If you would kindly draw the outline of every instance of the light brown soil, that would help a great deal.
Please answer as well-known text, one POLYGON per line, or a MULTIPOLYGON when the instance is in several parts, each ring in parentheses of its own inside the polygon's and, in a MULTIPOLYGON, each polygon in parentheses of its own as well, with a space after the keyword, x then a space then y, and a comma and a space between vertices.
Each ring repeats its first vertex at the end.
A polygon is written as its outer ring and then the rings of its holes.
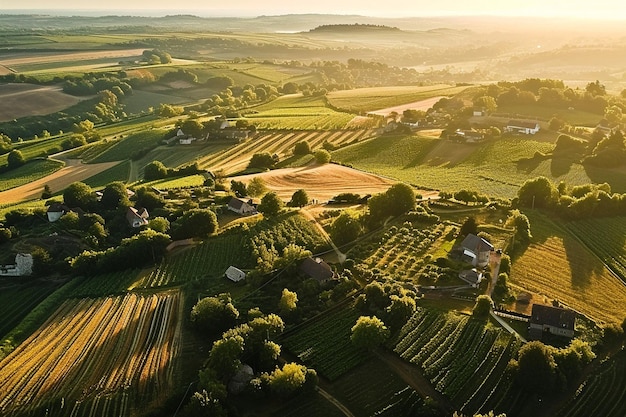
POLYGON ((0 64, 9 67, 16 65, 20 65, 34 63, 57 62, 72 61, 89 60, 105 58, 140 57, 145 49, 129 49, 127 50, 109 50, 81 52, 71 52, 67 53, 49 52, 34 53, 30 52, 22 52, 4 55, 4 58, 0 60, 0 64))
POLYGON ((425 111, 431 108, 438 101, 445 96, 438 96, 427 99, 415 102, 402 105, 373 111, 367 113, 370 114, 382 116, 386 116, 395 111, 399 114, 402 114, 404 111, 409 109, 414 110, 421 110, 425 111))
POLYGON ((8 84, 0 86, 0 121, 7 121, 23 117, 35 115, 43 115, 52 113, 62 110, 79 102, 81 98, 76 97, 63 93, 61 88, 56 86, 40 86, 28 84, 8 84))
POLYGON ((239 181, 248 182, 254 177, 259 177, 263 179, 270 190, 276 192, 281 199, 288 201, 296 190, 304 189, 310 198, 324 202, 341 193, 354 193, 362 195, 380 193, 386 191, 395 181, 361 171, 335 164, 325 164, 294 168, 279 169, 259 174, 246 175, 232 178, 239 181))
POLYGON ((111 167, 120 162, 114 162, 95 164, 84 164, 67 166, 52 174, 28 184, 5 191, 0 193, 0 202, 4 203, 8 203, 24 201, 35 199, 40 197, 46 184, 51 188, 52 193, 56 193, 63 190, 70 184, 77 181, 82 181, 111 167))

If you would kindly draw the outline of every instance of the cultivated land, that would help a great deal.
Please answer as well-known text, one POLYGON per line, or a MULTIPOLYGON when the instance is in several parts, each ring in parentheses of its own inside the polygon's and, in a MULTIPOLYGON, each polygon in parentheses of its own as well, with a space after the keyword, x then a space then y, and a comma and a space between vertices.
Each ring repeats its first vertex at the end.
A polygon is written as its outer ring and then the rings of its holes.
POLYGON ((6 191, 0 192, 0 200, 3 203, 18 202, 40 198, 45 185, 48 185, 53 193, 60 192, 73 182, 85 180, 116 165, 119 162, 111 162, 96 164, 83 164, 79 163, 67 166, 49 175, 26 184, 10 189, 6 191))
POLYGON ((61 87, 53 86, 41 86, 25 84, 6 84, 0 86, 0 121, 7 121, 28 116, 49 114, 62 110, 79 102, 80 98, 63 93, 61 87))
POLYGON ((355 193, 363 195, 368 194, 372 195, 386 191, 394 182, 392 180, 346 167, 334 164, 327 164, 323 165, 312 165, 304 167, 279 169, 259 174, 251 174, 232 178, 247 183, 254 177, 262 178, 269 189, 277 193, 281 199, 288 201, 297 189, 306 189, 309 198, 324 202, 341 193, 355 193))

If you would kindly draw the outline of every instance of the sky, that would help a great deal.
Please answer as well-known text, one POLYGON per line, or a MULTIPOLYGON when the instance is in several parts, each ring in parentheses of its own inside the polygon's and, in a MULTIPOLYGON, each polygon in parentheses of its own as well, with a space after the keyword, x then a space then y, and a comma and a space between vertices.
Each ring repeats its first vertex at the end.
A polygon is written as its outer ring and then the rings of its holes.
POLYGON ((137 15, 193 14, 201 16, 249 16, 310 13, 350 14, 385 17, 404 17, 462 15, 485 15, 567 17, 621 19, 626 20, 626 3, 621 0, 437 0, 392 0, 382 1, 360 0, 317 0, 313 1, 283 0, 178 0, 174 2, 170 0, 106 0, 107 9, 102 9, 100 2, 86 2, 82 0, 22 0, 18 1, 0 0, 0 12, 14 10, 35 10, 58 11, 62 14, 70 13, 75 14, 97 10, 105 14, 120 14, 124 11, 137 15))

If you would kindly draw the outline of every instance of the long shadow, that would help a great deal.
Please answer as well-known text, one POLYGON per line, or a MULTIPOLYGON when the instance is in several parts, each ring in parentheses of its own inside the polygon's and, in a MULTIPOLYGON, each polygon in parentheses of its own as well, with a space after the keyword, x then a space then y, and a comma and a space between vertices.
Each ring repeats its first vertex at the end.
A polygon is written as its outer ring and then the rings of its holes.
POLYGON ((573 165, 576 161, 572 159, 562 158, 552 158, 550 168, 552 177, 559 177, 568 173, 573 165))

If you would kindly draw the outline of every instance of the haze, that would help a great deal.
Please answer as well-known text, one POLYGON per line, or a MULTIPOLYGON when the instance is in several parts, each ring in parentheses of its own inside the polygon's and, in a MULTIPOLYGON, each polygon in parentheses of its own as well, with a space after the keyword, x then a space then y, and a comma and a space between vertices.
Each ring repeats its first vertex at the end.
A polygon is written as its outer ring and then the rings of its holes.
POLYGON ((235 16, 242 15, 249 16, 294 13, 356 14, 386 17, 409 16, 462 15, 489 15, 591 18, 626 20, 626 5, 618 0, 598 0, 593 3, 583 0, 558 0, 554 1, 530 0, 512 0, 497 2, 489 0, 476 0, 472 2, 461 0, 443 0, 436 2, 401 0, 382 2, 366 2, 355 0, 337 2, 333 0, 319 0, 315 2, 287 2, 283 0, 268 0, 261 3, 251 0, 236 0, 226 3, 218 2, 211 4, 203 0, 188 0, 176 2, 177 8, 173 9, 172 2, 161 0, 157 1, 139 0, 131 2, 120 0, 111 0, 107 2, 107 9, 102 9, 98 3, 88 4, 81 0, 69 0, 53 3, 46 0, 27 0, 10 4, 6 2, 0 10, 40 10, 64 12, 71 10, 73 15, 83 12, 113 14, 125 11, 135 14, 157 15, 168 14, 191 13, 203 16, 235 16))

